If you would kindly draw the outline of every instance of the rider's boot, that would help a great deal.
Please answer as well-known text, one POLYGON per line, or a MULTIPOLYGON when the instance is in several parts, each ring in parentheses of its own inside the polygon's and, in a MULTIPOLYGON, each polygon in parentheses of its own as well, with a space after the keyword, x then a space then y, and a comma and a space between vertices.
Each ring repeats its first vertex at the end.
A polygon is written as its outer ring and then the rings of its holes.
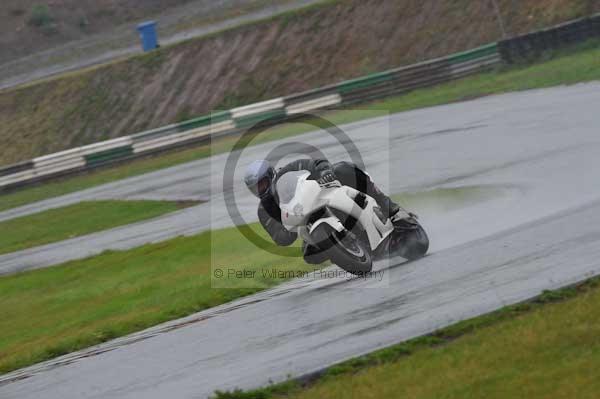
POLYGON ((417 215, 413 213, 405 211, 404 209, 400 208, 398 212, 391 217, 390 219, 396 231, 403 231, 414 230, 418 225, 417 219, 417 215))
POLYGON ((415 214, 406 211, 380 190, 373 184, 373 196, 385 216, 390 219, 395 229, 400 231, 413 229, 417 223, 416 221, 417 217, 415 214))

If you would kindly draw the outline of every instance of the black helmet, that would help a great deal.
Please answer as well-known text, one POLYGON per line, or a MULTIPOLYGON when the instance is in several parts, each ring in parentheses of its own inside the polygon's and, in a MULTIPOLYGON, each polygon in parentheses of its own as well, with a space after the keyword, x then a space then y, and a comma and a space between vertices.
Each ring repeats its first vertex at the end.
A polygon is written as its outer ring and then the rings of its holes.
POLYGON ((249 190, 256 196, 261 199, 267 196, 271 191, 271 186, 275 177, 275 171, 268 161, 262 160, 258 160, 253 162, 247 167, 244 178, 245 183, 249 190))

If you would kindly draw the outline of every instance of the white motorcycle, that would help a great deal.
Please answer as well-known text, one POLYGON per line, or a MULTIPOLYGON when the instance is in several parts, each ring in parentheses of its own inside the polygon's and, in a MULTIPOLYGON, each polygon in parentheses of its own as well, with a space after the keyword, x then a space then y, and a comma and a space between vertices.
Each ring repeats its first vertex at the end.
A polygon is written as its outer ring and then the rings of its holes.
POLYGON ((333 263, 351 273, 360 274, 372 271, 372 261, 388 256, 400 256, 410 261, 425 256, 429 246, 429 241, 426 233, 413 214, 406 213, 406 228, 394 228, 390 220, 384 216, 376 202, 373 198, 349 186, 341 186, 337 181, 322 185, 311 179, 309 171, 299 171, 285 173, 275 184, 281 210, 281 221, 288 230, 297 232, 302 239, 323 251, 333 263))

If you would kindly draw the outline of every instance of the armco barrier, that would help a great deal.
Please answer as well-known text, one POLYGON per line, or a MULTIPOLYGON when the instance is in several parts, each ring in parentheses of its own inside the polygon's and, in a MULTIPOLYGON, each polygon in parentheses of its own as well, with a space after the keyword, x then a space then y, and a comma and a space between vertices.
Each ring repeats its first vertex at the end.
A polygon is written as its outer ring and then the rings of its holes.
POLYGON ((0 168, 0 177, 2 176, 6 176, 11 175, 32 169, 33 169, 34 166, 33 161, 26 161, 21 163, 20 163, 0 168))
POLYGON ((231 114, 237 128, 244 129, 266 120, 273 121, 284 119, 286 115, 284 98, 279 98, 237 108, 231 110, 231 114))
POLYGON ((504 62, 510 63, 533 60, 537 58, 545 52, 555 50, 565 46, 600 37, 600 13, 592 16, 565 23, 554 27, 504 40, 498 43, 499 51, 504 62))
POLYGON ((296 102, 289 104, 286 108, 286 115, 292 115, 309 112, 313 110, 326 108, 327 107, 331 107, 340 104, 342 100, 340 95, 336 93, 310 99, 300 102, 296 102))
POLYGON ((487 46, 447 57, 400 68, 285 97, 270 100, 235 108, 229 111, 219 112, 182 122, 128 136, 89 145, 38 158, 32 161, 33 168, 19 174, 8 174, 9 178, 0 178, 0 190, 21 186, 71 172, 77 172, 120 161, 202 141, 215 137, 237 134, 252 126, 265 123, 271 124, 293 119, 299 114, 341 105, 345 106, 354 104, 444 82, 477 72, 500 62, 495 43, 487 46))
POLYGON ((159 137, 149 140, 138 141, 134 140, 133 148, 135 154, 149 153, 154 151, 158 151, 179 146, 187 145, 193 142, 204 142, 214 135, 227 131, 231 131, 235 130, 235 126, 232 120, 215 123, 214 124, 186 131, 182 133, 175 133, 159 137))
POLYGON ((503 62, 509 62, 538 55, 545 50, 557 48, 565 44, 572 43, 600 36, 600 14, 541 31, 517 37, 437 59, 378 73, 301 93, 235 108, 229 111, 217 112, 197 118, 128 136, 84 146, 37 158, 31 161, 0 168, 0 190, 5 190, 71 173, 75 173, 112 163, 209 140, 216 137, 239 134, 243 130, 256 124, 281 122, 292 119, 303 113, 338 106, 348 106, 362 102, 399 94, 460 78, 491 68, 503 62))

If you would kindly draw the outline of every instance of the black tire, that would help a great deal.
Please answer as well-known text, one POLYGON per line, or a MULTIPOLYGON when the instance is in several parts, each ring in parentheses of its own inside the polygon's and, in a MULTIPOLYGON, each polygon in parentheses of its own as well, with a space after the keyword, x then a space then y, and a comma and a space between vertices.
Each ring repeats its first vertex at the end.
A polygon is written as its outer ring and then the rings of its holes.
POLYGON ((396 234, 401 234, 398 244, 399 249, 396 254, 408 260, 414 260, 423 257, 427 252, 429 248, 429 239, 425 231, 421 225, 418 223, 414 230, 405 231, 396 234))
POLYGON ((325 251, 330 260, 335 264, 345 270, 353 274, 360 275, 372 271, 372 258, 370 248, 352 232, 346 231, 342 234, 338 232, 330 226, 326 224, 320 224, 312 234, 313 238, 321 250, 325 251))

